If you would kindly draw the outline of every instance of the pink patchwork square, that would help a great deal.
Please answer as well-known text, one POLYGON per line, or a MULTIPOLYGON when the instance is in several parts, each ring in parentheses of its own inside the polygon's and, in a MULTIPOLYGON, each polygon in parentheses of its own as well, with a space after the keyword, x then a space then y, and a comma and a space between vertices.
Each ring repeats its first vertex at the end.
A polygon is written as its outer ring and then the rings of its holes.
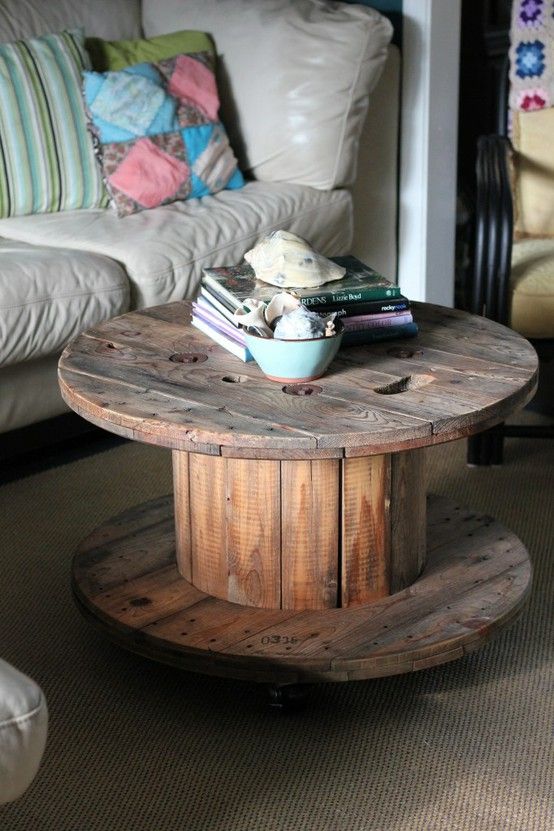
POLYGON ((145 208, 153 208, 162 203, 174 195, 182 184, 190 175, 190 169, 186 163, 165 153, 147 138, 142 138, 136 142, 113 174, 107 178, 110 185, 124 193, 145 208))
POLYGON ((215 76, 203 63, 187 55, 181 55, 176 59, 175 68, 168 83, 168 93, 180 99, 189 100, 202 109, 211 120, 216 120, 219 107, 219 101, 216 84, 215 76))

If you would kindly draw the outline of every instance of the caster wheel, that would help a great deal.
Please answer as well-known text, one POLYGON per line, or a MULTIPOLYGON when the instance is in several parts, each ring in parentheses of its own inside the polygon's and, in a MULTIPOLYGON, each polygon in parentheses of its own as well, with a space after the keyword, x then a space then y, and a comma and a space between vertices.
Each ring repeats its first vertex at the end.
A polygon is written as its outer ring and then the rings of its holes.
POLYGON ((268 688, 269 700, 269 706, 283 712, 292 712, 300 709, 305 705, 308 695, 309 685, 301 685, 292 684, 288 685, 273 685, 268 688))

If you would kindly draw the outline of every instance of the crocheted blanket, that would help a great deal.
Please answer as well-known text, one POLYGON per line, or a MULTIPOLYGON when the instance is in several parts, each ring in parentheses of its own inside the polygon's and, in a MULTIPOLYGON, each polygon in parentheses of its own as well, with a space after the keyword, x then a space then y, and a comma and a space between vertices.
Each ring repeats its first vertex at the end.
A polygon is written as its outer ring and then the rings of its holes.
POLYGON ((510 91, 509 106, 512 111, 529 111, 554 106, 554 0, 514 0, 512 7, 512 15, 510 39, 510 91))

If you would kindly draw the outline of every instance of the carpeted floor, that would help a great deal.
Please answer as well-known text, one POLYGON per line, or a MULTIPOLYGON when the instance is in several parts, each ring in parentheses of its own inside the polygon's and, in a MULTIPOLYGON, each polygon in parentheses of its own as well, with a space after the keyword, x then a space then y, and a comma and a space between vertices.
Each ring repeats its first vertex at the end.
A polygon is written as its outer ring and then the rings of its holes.
POLYGON ((120 651, 88 627, 73 606, 69 585, 70 560, 76 544, 101 521, 127 507, 170 490, 169 451, 128 444, 6 484, 0 490, 0 655, 35 677, 47 695, 51 718, 47 752, 36 782, 21 800, 0 810, 1 831, 548 831, 554 826, 552 807, 553 756, 550 738, 552 715, 552 557, 554 545, 554 443, 510 439, 503 468, 469 469, 464 464, 464 441, 429 450, 431 489, 499 518, 526 542, 536 568, 533 598, 522 619, 489 645, 457 662, 414 674, 373 681, 316 686, 305 711, 287 716, 266 708, 265 691, 253 685, 187 674, 120 651))

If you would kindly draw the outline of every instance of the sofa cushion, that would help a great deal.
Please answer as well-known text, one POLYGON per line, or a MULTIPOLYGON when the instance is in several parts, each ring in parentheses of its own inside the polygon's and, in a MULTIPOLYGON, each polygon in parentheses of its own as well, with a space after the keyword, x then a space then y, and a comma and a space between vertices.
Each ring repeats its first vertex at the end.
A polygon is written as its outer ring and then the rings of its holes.
POLYGON ((173 57, 181 53, 208 52, 215 55, 215 49, 211 38, 203 32, 185 30, 155 37, 132 40, 108 41, 98 38, 87 38, 85 44, 91 58, 93 69, 100 72, 121 70, 126 67, 137 63, 158 61, 173 57))
POLYGON ((90 66, 82 30, 78 29, 0 45, 0 128, 2 159, 0 170, 0 215, 6 216, 102 206, 107 204, 107 197, 95 159, 92 141, 88 133, 81 92, 82 70, 90 66))
POLYGON ((123 268, 107 257, 59 248, 33 247, 24 243, 0 240, 0 367, 53 354, 60 351, 68 341, 88 327, 129 309, 129 286, 123 268))
POLYGON ((262 234, 273 229, 285 228, 309 240, 313 246, 327 255, 348 254, 352 239, 352 199, 346 190, 322 191, 297 185, 250 182, 238 191, 224 191, 198 199, 177 202, 120 219, 111 210, 80 211, 17 217, 0 220, 0 235, 16 240, 42 246, 54 244, 58 247, 103 254, 124 265, 131 283, 131 303, 133 307, 142 307, 194 296, 197 292, 202 267, 237 263, 262 234))
POLYGON ((6 366, 0 366, 0 433, 5 432, 55 417, 70 410, 61 397, 57 380, 57 366, 60 355, 58 354, 48 357, 6 366))
POLYGON ((44 696, 39 686, 31 679, 0 658, 0 804, 4 804, 18 798, 27 789, 37 772, 43 753, 47 735, 48 713, 44 696))
POLYGON ((84 0, 23 0, 3 0, 0 4, 0 42, 42 35, 55 31, 60 31, 66 28, 80 26, 84 27, 86 35, 110 39, 129 38, 137 38, 141 36, 141 0, 95 0, 91 3, 84 0))
POLYGON ((248 0, 143 0, 143 25, 146 36, 158 35, 180 29, 199 29, 212 35, 218 52, 219 86, 222 103, 222 121, 226 126, 241 169, 259 180, 295 182, 326 190, 351 184, 355 179, 358 142, 368 106, 368 98, 382 70, 392 32, 390 21, 368 7, 329 0, 274 0, 256 3, 248 0))
POLYGON ((514 161, 514 192, 515 232, 516 236, 544 237, 554 237, 554 201, 552 197, 554 182, 554 155, 552 151, 552 137, 554 133, 554 108, 549 108, 531 112, 515 112, 513 119, 513 143, 516 151, 514 161))
POLYGON ((512 255, 512 268, 510 280, 511 304, 510 325, 518 332, 529 338, 554 338, 554 239, 528 239, 514 243, 512 255))
POLYGON ((121 70, 102 73, 85 71, 83 90, 92 130, 99 143, 99 159, 106 184, 118 214, 122 216, 182 199, 196 198, 227 188, 241 188, 244 182, 223 126, 218 120, 219 102, 212 55, 206 51, 190 54, 182 54, 154 63, 139 63, 121 70))

